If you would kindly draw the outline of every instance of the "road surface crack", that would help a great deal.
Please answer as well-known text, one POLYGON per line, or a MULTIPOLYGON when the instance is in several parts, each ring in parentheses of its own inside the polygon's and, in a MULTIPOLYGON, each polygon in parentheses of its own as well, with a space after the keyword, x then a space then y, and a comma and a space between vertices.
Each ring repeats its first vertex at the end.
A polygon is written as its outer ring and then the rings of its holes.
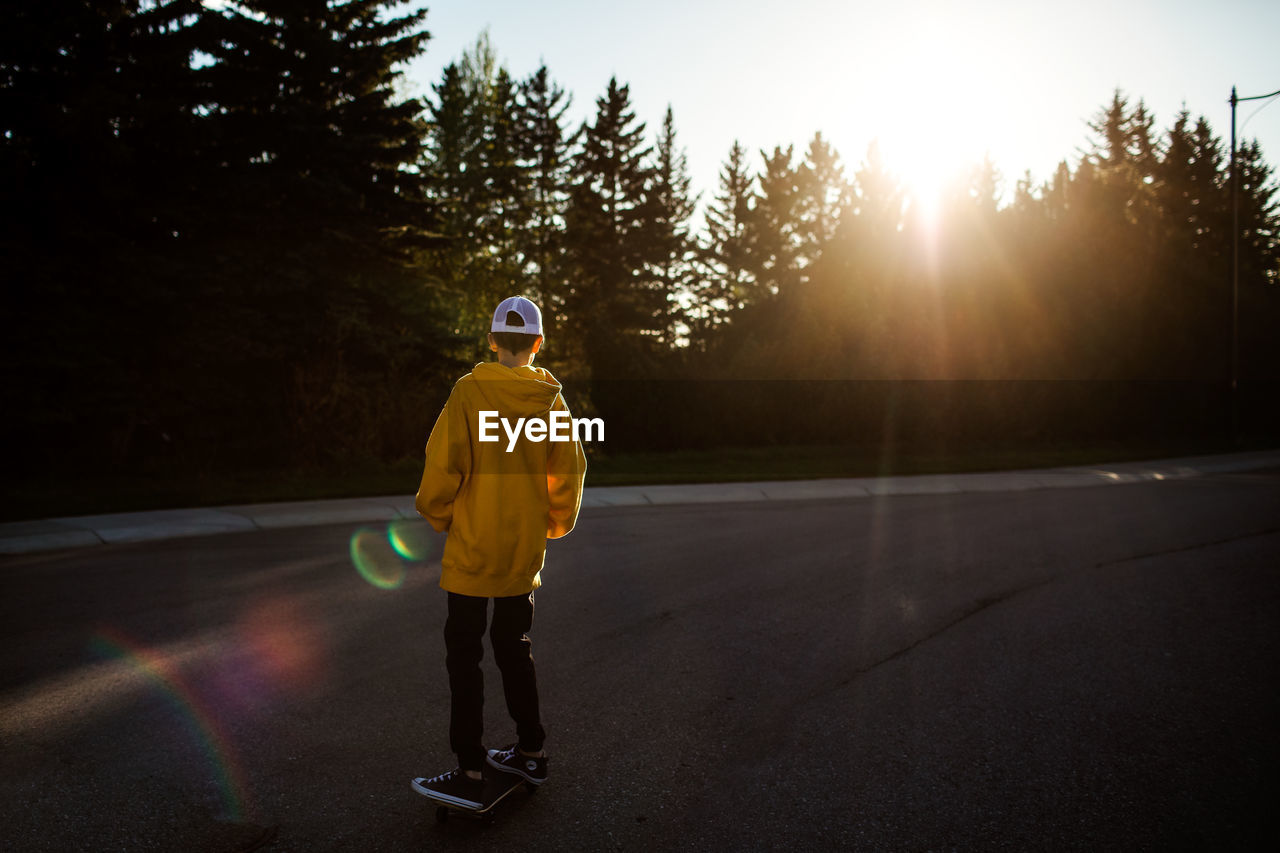
MULTIPOLYGON (((1062 572, 1027 585, 1017 587, 1000 594, 979 599, 929 633, 882 658, 859 668, 837 683, 816 693, 808 698, 815 698, 845 687, 864 675, 904 656, 970 618, 1022 594, 1048 585, 1070 573, 1062 572)), ((1103 561, 1095 564, 1092 569, 1104 568, 1150 558, 1216 547, 1253 538, 1280 534, 1280 527, 1272 527, 1260 531, 1250 532, 1199 543, 1165 549, 1103 561)))
POLYGON ((1260 531, 1245 533, 1204 542, 1153 551, 1100 562, 1095 564, 1093 568, 1103 568, 1141 560, 1221 546, 1253 538, 1264 537, 1280 533, 1280 527, 1272 527, 1260 531))

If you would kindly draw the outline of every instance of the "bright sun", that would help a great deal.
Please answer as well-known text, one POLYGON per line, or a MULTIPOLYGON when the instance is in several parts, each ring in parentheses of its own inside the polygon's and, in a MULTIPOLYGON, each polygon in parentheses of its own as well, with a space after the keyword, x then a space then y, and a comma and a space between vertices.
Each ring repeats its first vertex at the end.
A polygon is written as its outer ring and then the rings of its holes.
POLYGON ((936 222, 944 198, 959 183, 965 181, 996 143, 1014 117, 1002 115, 990 106, 998 101, 999 74, 990 55, 978 55, 963 34, 943 31, 938 25, 924 24, 889 57, 878 87, 862 101, 858 123, 877 140, 886 168, 898 177, 911 200, 911 206, 926 223, 936 222))

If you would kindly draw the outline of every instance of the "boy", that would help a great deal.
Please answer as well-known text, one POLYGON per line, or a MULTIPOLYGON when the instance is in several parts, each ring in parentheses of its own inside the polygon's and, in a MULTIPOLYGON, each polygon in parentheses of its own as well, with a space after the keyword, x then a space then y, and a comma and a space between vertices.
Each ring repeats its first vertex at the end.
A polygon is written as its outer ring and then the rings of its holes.
POLYGON ((579 511, 586 461, 578 439, 535 441, 528 436, 510 441, 502 428, 493 429, 494 415, 514 425, 520 418, 550 421, 552 411, 567 410, 559 384, 549 372, 530 364, 543 343, 542 315, 534 303, 522 297, 511 297, 498 304, 488 337, 490 349, 498 354, 497 362, 481 363, 455 385, 430 434, 416 508, 437 530, 448 534, 442 558, 441 586, 448 594, 448 614, 444 632, 451 697, 450 744, 458 759, 458 769, 438 777, 413 779, 412 788, 419 793, 466 808, 482 808, 482 769, 486 762, 497 771, 519 775, 532 784, 542 784, 547 774, 534 665, 528 633, 533 619, 533 591, 539 587, 547 539, 559 538, 572 530, 579 511), (517 729, 518 741, 507 749, 485 751, 482 742, 484 689, 481 664, 489 598, 495 600, 489 640, 502 678, 507 707, 517 729), (482 411, 491 424, 483 432, 480 423, 482 411))

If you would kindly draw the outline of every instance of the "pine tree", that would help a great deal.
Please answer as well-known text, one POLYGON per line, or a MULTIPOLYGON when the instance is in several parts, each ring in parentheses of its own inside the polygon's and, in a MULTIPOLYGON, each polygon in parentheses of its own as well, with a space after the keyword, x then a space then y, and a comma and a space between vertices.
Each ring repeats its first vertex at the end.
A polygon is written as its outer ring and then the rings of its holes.
MULTIPOLYGON (((540 299, 545 318, 563 321, 563 308, 567 283, 564 236, 573 139, 566 132, 565 120, 572 99, 550 77, 547 67, 543 65, 520 85, 520 155, 528 174, 528 207, 526 223, 520 230, 521 254, 526 260, 526 279, 533 295, 540 299)), ((549 336, 543 359, 558 356, 561 344, 549 336)))
POLYGON ((766 293, 773 294, 790 291, 801 279, 800 261, 801 239, 799 170, 793 163, 793 146, 784 149, 779 146, 771 154, 761 153, 765 165, 759 177, 760 190, 758 200, 752 212, 750 244, 752 248, 750 272, 766 293))
POLYGON ((98 464, 127 466, 140 446, 137 434, 185 414, 182 365, 185 353, 183 287, 202 272, 189 256, 199 214, 189 161, 203 143, 197 112, 203 104, 190 60, 198 40, 195 24, 201 7, 192 0, 166 2, 53 0, 22 3, 7 12, 0 42, 0 170, 6 193, 0 228, 7 305, 2 329, 6 350, 4 373, 10 406, 26 418, 5 428, 32 431, 20 440, 32 464, 59 464, 69 447, 82 448, 98 464), (95 425, 92 435, 64 433, 89 416, 95 425), (40 452, 44 447, 56 450, 49 459, 40 452))
POLYGON ((866 157, 854 176, 851 204, 852 230, 856 239, 886 245, 891 241, 891 237, 902 229, 906 196, 901 184, 885 164, 877 142, 873 141, 868 147, 866 157))
MULTIPOLYGON (((467 250, 461 238, 470 236, 465 230, 471 221, 466 212, 472 206, 474 193, 468 180, 467 165, 475 160, 475 152, 481 143, 476 123, 472 121, 472 98, 464 87, 462 73, 457 63, 450 63, 443 69, 440 81, 432 86, 436 99, 428 104, 429 116, 420 169, 427 177, 427 191, 437 206, 441 228, 449 240, 451 251, 442 254, 441 258, 465 257, 467 250)), ((452 275, 446 271, 444 277, 451 281, 452 275)))
POLYGON ((387 14, 392 0, 353 0, 345 3, 245 0, 203 17, 212 37, 204 79, 219 101, 208 117, 210 185, 205 201, 215 222, 208 247, 218 271, 217 287, 208 293, 209 311, 220 323, 203 358, 223 360, 217 370, 232 380, 228 387, 268 411, 280 412, 298 456, 317 460, 331 453, 380 451, 387 436, 372 433, 389 424, 369 415, 373 394, 391 394, 378 405, 395 406, 394 392, 366 378, 422 368, 431 358, 432 325, 414 260, 429 244, 433 221, 421 175, 412 169, 422 145, 421 103, 394 94, 400 66, 423 50, 425 10, 398 16, 387 14), (327 437, 313 429, 318 420, 331 426, 327 437), (239 343, 227 353, 226 339, 239 343))
POLYGON ((443 69, 441 80, 432 87, 436 99, 428 104, 429 116, 419 171, 426 177, 426 192, 437 207, 440 229, 447 242, 444 250, 434 255, 435 274, 447 284, 464 279, 466 265, 478 240, 476 219, 471 213, 479 204, 481 191, 477 163, 483 143, 484 126, 475 117, 474 101, 458 64, 452 62, 443 69))
POLYGON ((1263 380, 1275 381, 1280 370, 1280 344, 1276 331, 1280 318, 1280 206, 1280 189, 1274 181, 1275 170, 1266 163, 1256 140, 1246 140, 1237 148, 1236 161, 1239 177, 1239 309, 1239 369, 1243 388, 1248 389, 1250 381, 1263 380))
POLYGON ((1123 222, 1139 227, 1144 234, 1149 234, 1156 226, 1155 206, 1152 189, 1158 159, 1152 134, 1153 117, 1141 100, 1132 110, 1122 93, 1116 89, 1110 104, 1087 126, 1102 139, 1092 141, 1085 158, 1095 167, 1101 193, 1099 214, 1113 217, 1116 223, 1123 222))
POLYGON ((757 280, 750 270, 752 262, 752 223, 756 196, 754 188, 755 176, 749 173, 746 164, 746 150, 735 140, 720 173, 718 193, 706 212, 706 245, 703 251, 703 287, 697 295, 697 324, 699 336, 704 337, 710 329, 758 298, 757 280))
POLYGON ((1167 133, 1162 157, 1155 169, 1154 193, 1163 219, 1168 253, 1177 257, 1176 264, 1186 270, 1195 269, 1203 273, 1223 259, 1228 225, 1226 187, 1224 183, 1223 156, 1219 141, 1214 138, 1206 120, 1201 116, 1192 129, 1189 113, 1183 108, 1167 133))
POLYGON ((690 194, 692 181, 689 171, 686 152, 678 146, 672 108, 668 106, 656 142, 651 194, 654 202, 656 238, 660 245, 661 259, 649 265, 655 287, 665 294, 667 302, 666 332, 662 341, 669 346, 680 336, 687 336, 689 327, 680 308, 682 303, 689 304, 696 270, 697 243, 690 227, 690 221, 696 209, 698 199, 690 194))
POLYGON ((974 208, 989 221, 996 214, 999 203, 1002 179, 1001 173, 990 156, 985 154, 982 162, 971 169, 966 190, 966 195, 974 208))
POLYGON ((566 316, 596 376, 641 374, 656 351, 655 344, 666 331, 667 293, 650 277, 648 268, 665 260, 665 249, 657 225, 656 203, 652 191, 655 178, 649 159, 651 150, 645 141, 645 127, 632 110, 629 89, 612 78, 604 95, 598 99, 595 119, 581 128, 581 147, 575 157, 567 218, 566 242, 574 267, 573 283, 566 295, 566 316))
POLYGON ((1065 161, 1060 161, 1055 169, 1053 177, 1045 183, 1041 195, 1046 218, 1052 221, 1061 221, 1067 217, 1069 190, 1072 178, 1069 166, 1065 161))
POLYGON ((1185 107, 1177 114, 1174 124, 1168 132, 1163 156, 1158 167, 1155 187, 1170 239, 1173 244, 1195 247, 1199 228, 1198 218, 1201 188, 1193 171, 1193 144, 1188 126, 1189 114, 1185 107))
POLYGON ((1276 199, 1280 189, 1273 181, 1274 169, 1264 161, 1258 141, 1254 139, 1243 142, 1236 150, 1236 167, 1239 173, 1238 201, 1239 205, 1240 279, 1244 287, 1276 286, 1280 262, 1280 199, 1276 199))
POLYGON ((828 245, 835 237, 849 199, 850 188, 843 175, 843 169, 838 153, 823 138, 819 131, 811 141, 804 161, 798 170, 797 181, 798 252, 801 265, 808 268, 817 262, 828 245))
POLYGON ((434 257, 432 270, 448 294, 448 320, 466 360, 473 361, 484 357, 488 313, 497 302, 520 289, 528 263, 523 231, 531 214, 531 189, 524 151, 525 141, 519 86, 500 63, 486 33, 482 33, 473 47, 465 51, 459 62, 448 65, 435 89, 436 99, 430 106, 430 122, 422 168, 429 177, 430 195, 444 206, 446 213, 442 228, 449 245, 434 257))
POLYGON ((1206 252, 1208 258, 1225 257, 1229 247, 1229 234, 1227 154, 1205 118, 1201 116, 1197 120, 1191 136, 1191 162, 1188 176, 1194 188, 1196 247, 1206 252))
POLYGON ((522 157, 521 106, 519 102, 519 85, 503 67, 495 76, 489 103, 488 125, 490 129, 482 169, 489 197, 484 225, 488 238, 487 249, 492 259, 492 278, 497 289, 491 294, 494 305, 523 280, 527 259, 522 255, 523 242, 519 235, 527 224, 531 206, 528 168, 522 157))

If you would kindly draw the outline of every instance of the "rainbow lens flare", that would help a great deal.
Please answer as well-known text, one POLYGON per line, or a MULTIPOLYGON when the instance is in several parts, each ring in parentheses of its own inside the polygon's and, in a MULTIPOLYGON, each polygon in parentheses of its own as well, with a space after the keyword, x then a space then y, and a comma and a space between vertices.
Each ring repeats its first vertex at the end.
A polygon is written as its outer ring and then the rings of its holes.
POLYGON ((350 539, 350 556, 353 564, 362 577, 372 585, 380 589, 393 590, 401 586, 405 577, 405 567, 397 548, 393 545, 391 537, 369 528, 361 528, 350 539))
POLYGON ((239 823, 252 809, 246 808, 247 777, 238 760, 230 730, 218 714, 186 680, 180 666, 161 651, 153 650, 139 644, 112 628, 104 627, 90 638, 90 649, 101 658, 119 660, 143 675, 161 693, 167 697, 189 728, 206 755, 212 778, 220 790, 224 818, 239 823))
POLYGON ((430 555, 433 543, 430 526, 423 521, 404 519, 392 523, 388 526, 387 537, 394 552, 405 560, 413 562, 425 561, 430 555))

